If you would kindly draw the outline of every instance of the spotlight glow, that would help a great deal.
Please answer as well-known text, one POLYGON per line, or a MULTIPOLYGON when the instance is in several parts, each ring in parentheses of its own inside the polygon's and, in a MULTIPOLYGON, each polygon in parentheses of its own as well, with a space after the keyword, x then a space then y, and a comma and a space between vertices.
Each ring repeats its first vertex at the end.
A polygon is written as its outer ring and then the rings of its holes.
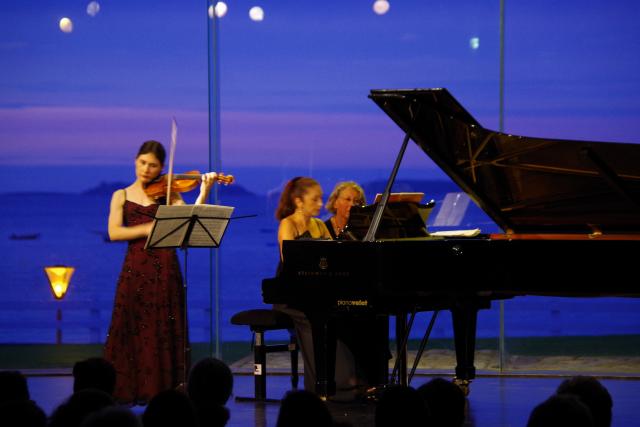
POLYGON ((225 2, 220 1, 216 3, 215 9, 215 13, 218 18, 221 18, 226 15, 228 8, 225 2))
POLYGON ((63 17, 59 22, 59 27, 62 32, 67 33, 71 33, 73 30, 73 25, 72 20, 66 17, 63 17))
POLYGON ((480 44, 479 37, 471 37, 469 41, 470 48, 473 50, 477 50, 479 48, 480 44))
POLYGON ((264 20, 264 11, 262 8, 258 6, 253 6, 249 11, 249 15, 250 19, 256 22, 259 22, 264 20))
POLYGON ((96 1, 91 1, 87 6, 87 7, 86 11, 89 16, 94 17, 97 15, 100 10, 100 4, 96 1))
POLYGON ((215 9, 213 5, 209 5, 208 12, 209 18, 213 19, 214 13, 215 10, 215 15, 217 18, 221 18, 225 16, 227 12, 228 9, 227 4, 221 1, 218 1, 215 5, 215 9))
POLYGON ((386 14, 389 10, 390 9, 390 5, 388 1, 386 0, 376 0, 373 4, 373 11, 378 15, 382 15, 386 14))

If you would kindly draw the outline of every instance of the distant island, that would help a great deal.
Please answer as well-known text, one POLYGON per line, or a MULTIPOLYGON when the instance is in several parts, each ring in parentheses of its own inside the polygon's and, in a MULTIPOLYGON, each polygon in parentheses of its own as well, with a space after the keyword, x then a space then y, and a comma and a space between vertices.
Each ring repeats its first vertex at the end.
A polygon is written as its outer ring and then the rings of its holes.
MULTIPOLYGON (((117 181, 113 182, 108 182, 102 181, 96 186, 88 189, 82 192, 81 195, 112 195, 116 190, 124 188, 130 185, 130 183, 117 181)), ((256 195, 245 188, 236 184, 231 185, 225 186, 219 191, 223 191, 226 196, 254 196, 256 195)))

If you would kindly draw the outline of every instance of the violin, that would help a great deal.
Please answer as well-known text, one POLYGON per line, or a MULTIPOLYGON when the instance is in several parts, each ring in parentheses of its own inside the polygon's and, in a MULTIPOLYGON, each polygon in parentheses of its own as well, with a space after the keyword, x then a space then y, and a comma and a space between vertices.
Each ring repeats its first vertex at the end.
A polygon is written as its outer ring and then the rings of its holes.
MULTIPOLYGON (((191 191, 198 186, 201 180, 201 175, 199 171, 195 170, 180 174, 172 174, 170 180, 168 174, 159 175, 159 176, 145 185, 144 192, 151 198, 156 199, 167 195, 169 180, 171 183, 170 193, 179 193, 191 191)), ((219 184, 227 185, 234 182, 234 177, 231 175, 225 175, 221 173, 215 177, 215 181, 219 184)))

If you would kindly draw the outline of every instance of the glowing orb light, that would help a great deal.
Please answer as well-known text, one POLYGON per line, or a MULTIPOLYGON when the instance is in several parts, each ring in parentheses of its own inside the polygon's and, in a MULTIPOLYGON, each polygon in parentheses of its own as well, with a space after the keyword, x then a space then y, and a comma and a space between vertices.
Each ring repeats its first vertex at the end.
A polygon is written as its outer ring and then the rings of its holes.
POLYGON ((264 11, 261 7, 257 6, 253 6, 249 11, 249 15, 250 19, 256 22, 263 21, 264 17, 264 11))
POLYGON ((390 9, 390 5, 388 1, 386 0, 376 0, 373 4, 373 11, 378 15, 382 15, 386 14, 389 10, 390 9))
POLYGON ((226 15, 228 8, 225 2, 220 1, 215 4, 215 9, 213 5, 209 5, 208 12, 209 18, 213 18, 215 11, 215 15, 217 18, 221 18, 226 15))
POLYGON ((470 48, 474 50, 476 50, 478 49, 480 44, 479 39, 479 37, 472 37, 469 41, 470 48))
POLYGON ((63 17, 59 22, 59 27, 62 32, 67 33, 71 33, 73 30, 73 25, 72 21, 68 18, 67 17, 63 17))
POLYGON ((218 18, 221 18, 226 15, 228 8, 225 2, 220 1, 216 3, 215 8, 215 13, 218 18))
POLYGON ((89 16, 94 17, 97 15, 100 10, 100 4, 96 1, 91 1, 87 6, 87 7, 86 11, 89 16))

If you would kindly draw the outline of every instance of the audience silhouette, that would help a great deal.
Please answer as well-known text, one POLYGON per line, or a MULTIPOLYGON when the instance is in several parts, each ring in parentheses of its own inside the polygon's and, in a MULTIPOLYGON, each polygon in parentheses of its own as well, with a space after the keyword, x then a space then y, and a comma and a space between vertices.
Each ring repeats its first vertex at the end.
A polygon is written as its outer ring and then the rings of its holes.
POLYGON ((112 397, 103 391, 92 389, 87 389, 76 392, 65 402, 56 408, 51 416, 49 423, 49 427, 79 427, 82 423, 89 415, 106 407, 113 406, 115 403, 112 397))
POLYGON ((116 379, 116 373, 115 369, 111 363, 102 357, 93 357, 75 363, 72 371, 74 379, 73 390, 76 392, 85 389, 94 389, 101 390, 112 396, 114 391, 116 379))
POLYGON ((442 378, 435 378, 416 389, 425 401, 430 412, 432 424, 436 426, 447 427, 458 427, 462 426, 465 420, 465 409, 466 401, 464 393, 460 388, 453 383, 442 378))
POLYGON ((45 427, 47 420, 46 416, 43 410, 32 401, 22 399, 24 400, 11 400, 0 403, 0 424, 4 427, 20 427, 24 426, 33 427, 45 427))
POLYGON ((30 398, 26 377, 20 371, 0 371, 0 403, 18 400, 29 400, 30 398))
POLYGON ((431 426, 429 409, 426 403, 417 390, 410 387, 396 385, 388 388, 382 392, 375 410, 375 427, 418 426, 431 426))
MULTIPOLYGON (((102 358, 92 358, 77 362, 73 369, 73 394, 53 411, 48 423, 49 427, 172 427, 224 427, 229 419, 229 412, 225 405, 233 392, 233 374, 223 361, 210 357, 201 360, 191 368, 186 391, 172 390, 163 391, 154 396, 140 418, 127 408, 116 406, 112 395, 115 383, 115 371, 110 363, 102 358)), ((396 385, 384 389, 375 408, 375 427, 422 426, 460 427, 464 424, 466 400, 463 392, 455 384, 442 378, 434 378, 417 389, 396 385)), ((613 401, 609 392, 596 378, 589 376, 576 376, 561 382, 554 395, 532 409, 526 427, 611 427, 613 401)), ((20 371, 0 371, 0 424, 7 427, 18 426, 44 427, 48 422, 44 411, 31 399, 26 378, 20 371)), ((326 404, 314 393, 304 390, 293 390, 286 393, 281 403, 276 423, 277 427, 305 426, 310 427, 349 426, 349 420, 334 420, 326 404)))
POLYGON ((555 394, 534 408, 530 415, 527 425, 527 427, 594 427, 594 423, 593 418, 587 406, 583 403, 576 396, 565 394, 561 395, 555 394))
MULTIPOLYGON (((142 425, 139 418, 130 410, 128 408, 121 406, 109 406, 87 416, 81 425, 81 427, 141 427, 142 425)), ((175 426, 181 426, 181 424, 172 424, 175 426)))
POLYGON ((333 419, 325 403, 315 394, 306 390, 294 390, 286 393, 284 398, 281 403, 277 420, 276 427, 298 427, 302 426, 309 427, 326 427, 333 426, 333 419))
POLYGON ((195 407, 196 412, 200 425, 204 427, 219 426, 225 426, 230 416, 228 409, 224 406, 232 394, 233 386, 233 376, 231 371, 227 365, 222 361, 216 358, 208 357, 197 362, 191 369, 187 385, 187 392, 195 407))
POLYGON ((142 422, 145 427, 171 427, 175 426, 186 427, 197 427, 199 424, 196 415, 195 407, 192 402, 186 394, 177 390, 167 390, 159 393, 151 399, 142 416, 142 422))
POLYGON ((595 378, 591 376, 576 376, 562 382, 556 391, 559 394, 569 394, 577 396, 590 410, 594 420, 595 427, 610 427, 612 418, 613 401, 607 389, 595 378))

